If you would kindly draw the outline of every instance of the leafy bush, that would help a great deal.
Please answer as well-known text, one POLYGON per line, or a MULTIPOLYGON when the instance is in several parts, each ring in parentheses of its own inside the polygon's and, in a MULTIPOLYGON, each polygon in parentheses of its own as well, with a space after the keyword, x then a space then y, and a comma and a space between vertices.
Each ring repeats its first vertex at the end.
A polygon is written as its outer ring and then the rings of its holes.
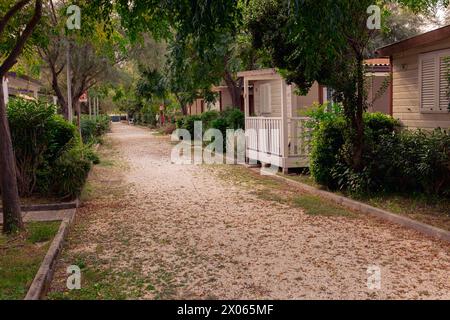
POLYGON ((190 116, 185 116, 183 119, 182 129, 186 129, 190 134, 193 139, 194 136, 194 128, 195 122, 200 121, 201 121, 201 117, 197 115, 194 115, 190 116))
POLYGON ((363 164, 361 170, 354 170, 350 164, 351 135, 343 117, 338 115, 326 116, 320 114, 313 133, 311 160, 311 173, 317 182, 330 188, 344 190, 351 193, 362 194, 377 192, 416 192, 433 194, 450 195, 450 137, 449 133, 440 129, 431 132, 416 130, 400 130, 398 121, 389 116, 378 113, 366 113, 364 117, 365 130, 364 135, 363 164))
MULTIPOLYGON (((56 106, 45 103, 13 98, 8 105, 7 110, 14 150, 16 158, 19 190, 22 197, 37 193, 41 195, 60 196, 64 198, 71 198, 78 195, 84 183, 92 163, 99 163, 98 157, 89 146, 83 146, 76 126, 70 123, 56 113, 56 106)), ((104 116, 97 118, 90 134, 97 137, 109 128, 109 117, 104 116)))
POLYGON ((222 116, 226 121, 228 128, 237 130, 238 129, 244 129, 245 125, 245 115, 243 112, 236 108, 233 108, 223 111, 222 116))
POLYGON ((202 120, 203 130, 204 132, 208 129, 212 127, 212 122, 220 117, 220 113, 216 111, 212 110, 214 111, 207 111, 201 114, 200 116, 201 122, 202 120))
POLYGON ((60 154, 64 147, 70 143, 75 143, 77 139, 77 132, 75 127, 67 122, 60 116, 56 114, 56 106, 45 103, 20 99, 12 99, 8 105, 7 111, 14 151, 16 156, 18 187, 21 195, 30 195, 34 191, 37 184, 37 177, 40 167, 56 159, 60 154))
POLYGON ((326 120, 321 122, 316 130, 314 130, 311 145, 310 168, 312 176, 314 177, 317 183, 328 186, 329 188, 334 189, 338 188, 339 182, 333 174, 333 168, 335 168, 339 160, 340 151, 345 142, 346 121, 343 117, 339 117, 332 120, 326 120))
POLYGON ((245 114, 238 109, 228 109, 222 112, 212 111, 205 112, 200 115, 185 116, 185 117, 177 119, 177 128, 181 129, 185 129, 190 132, 192 138, 194 138, 194 124, 197 120, 202 122, 202 130, 204 134, 210 128, 218 129, 222 133, 224 145, 222 150, 226 150, 226 133, 227 129, 243 129, 245 124, 245 114))
POLYGON ((98 138, 110 130, 110 118, 106 115, 101 115, 95 117, 83 116, 81 117, 80 124, 82 138, 84 143, 90 143, 97 142, 98 138))
POLYGON ((50 184, 51 186, 49 191, 53 194, 64 199, 72 199, 80 194, 91 168, 92 162, 98 159, 92 151, 90 147, 79 144, 65 151, 55 162, 51 171, 50 184))

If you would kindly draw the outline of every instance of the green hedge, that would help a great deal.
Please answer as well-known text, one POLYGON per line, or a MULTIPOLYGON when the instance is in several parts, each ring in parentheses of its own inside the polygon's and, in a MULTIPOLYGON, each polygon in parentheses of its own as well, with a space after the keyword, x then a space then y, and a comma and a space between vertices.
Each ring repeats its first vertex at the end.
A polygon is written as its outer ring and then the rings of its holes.
POLYGON ((238 109, 232 108, 234 109, 228 109, 222 112, 213 111, 209 111, 205 112, 200 115, 185 116, 180 118, 176 121, 177 128, 181 129, 185 129, 190 132, 192 138, 194 135, 194 123, 198 121, 202 121, 202 129, 203 133, 209 129, 213 128, 217 129, 221 131, 225 137, 227 129, 235 129, 235 130, 244 128, 245 118, 244 113, 238 109))
POLYGON ((416 130, 401 130, 398 121, 389 116, 378 113, 365 113, 364 118, 365 129, 364 136, 363 165, 361 170, 355 172, 349 164, 351 155, 351 138, 347 123, 342 115, 338 112, 333 115, 324 117, 320 116, 315 118, 313 126, 311 161, 311 174, 317 182, 333 190, 340 189, 351 193, 362 194, 381 192, 410 192, 445 195, 450 195, 450 134, 446 131, 439 129, 431 132, 416 130))
POLYGON ((98 160, 89 146, 83 146, 76 126, 56 114, 56 106, 45 103, 13 98, 8 104, 7 111, 14 151, 16 156, 18 185, 21 196, 28 196, 32 194, 47 196, 57 196, 63 198, 73 198, 79 194, 84 183, 93 161, 98 160))
POLYGON ((84 143, 95 143, 103 135, 110 130, 110 120, 109 116, 105 115, 101 115, 94 117, 95 116, 90 117, 86 115, 82 115, 80 122, 80 125, 82 138, 84 143))

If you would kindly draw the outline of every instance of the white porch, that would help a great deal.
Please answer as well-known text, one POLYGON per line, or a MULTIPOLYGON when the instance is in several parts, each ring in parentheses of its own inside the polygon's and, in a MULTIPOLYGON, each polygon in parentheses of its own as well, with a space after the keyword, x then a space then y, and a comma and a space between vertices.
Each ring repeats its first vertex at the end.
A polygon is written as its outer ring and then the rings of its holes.
POLYGON ((299 117, 286 119, 284 124, 282 118, 254 117, 248 117, 245 121, 247 139, 246 144, 246 155, 249 160, 256 161, 267 164, 271 164, 280 167, 285 171, 290 168, 294 168, 309 167, 309 159, 308 130, 305 126, 305 122, 309 119, 299 117))
POLYGON ((271 164, 280 167, 285 173, 290 168, 296 168, 309 167, 309 158, 308 129, 305 125, 309 118, 296 116, 297 109, 293 108, 292 93, 292 88, 272 69, 268 70, 252 71, 240 73, 244 80, 244 98, 245 116, 246 144, 246 156, 249 161, 253 162, 258 161, 264 164, 271 164), (250 110, 250 87, 254 96, 254 100, 259 101, 257 95, 268 95, 270 104, 268 113, 257 109, 261 106, 253 106, 253 113, 256 109, 259 116, 252 116, 250 110), (264 82, 271 81, 270 94, 255 91, 258 81, 264 82))

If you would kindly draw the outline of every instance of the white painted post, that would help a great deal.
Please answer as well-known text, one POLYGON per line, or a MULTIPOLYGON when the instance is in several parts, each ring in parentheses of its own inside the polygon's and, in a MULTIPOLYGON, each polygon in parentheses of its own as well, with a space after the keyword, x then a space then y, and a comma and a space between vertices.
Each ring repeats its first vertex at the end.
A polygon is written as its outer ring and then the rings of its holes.
POLYGON ((8 79, 6 77, 3 77, 2 80, 2 88, 4 97, 5 107, 8 104, 9 98, 8 79))
POLYGON ((249 96, 249 80, 244 78, 244 102, 245 118, 248 118, 250 115, 249 96))
MULTIPOLYGON (((281 129, 281 144, 282 142, 281 151, 284 164, 285 163, 286 163, 284 160, 288 158, 289 154, 289 147, 288 142, 289 144, 288 138, 289 140, 288 133, 288 118, 286 92, 287 85, 284 79, 281 79, 281 116, 282 120, 281 129)), ((287 172, 288 168, 283 167, 283 172, 287 172)), ((286 164, 282 165, 285 166, 286 164)))
POLYGON ((58 104, 58 100, 57 96, 52 96, 53 100, 53 104, 56 105, 58 104))

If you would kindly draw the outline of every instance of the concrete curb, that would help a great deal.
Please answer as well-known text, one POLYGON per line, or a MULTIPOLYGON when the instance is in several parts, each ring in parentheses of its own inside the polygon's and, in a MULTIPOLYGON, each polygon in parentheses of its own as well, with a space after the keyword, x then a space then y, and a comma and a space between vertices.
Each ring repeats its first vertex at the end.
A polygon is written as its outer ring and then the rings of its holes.
POLYGON ((53 277, 56 260, 60 253, 63 247, 64 241, 68 233, 69 228, 73 221, 76 213, 76 209, 70 209, 63 220, 57 233, 54 238, 46 255, 30 287, 24 300, 40 300, 45 294, 48 289, 53 277))
MULTIPOLYGON (((76 201, 62 203, 48 204, 26 205, 21 206, 22 211, 26 212, 37 211, 49 211, 62 210, 78 208, 79 206, 79 200, 74 200, 76 201)), ((2 208, 0 206, 0 213, 2 212, 2 208)))
POLYGON ((389 212, 349 198, 337 195, 333 193, 317 189, 317 188, 290 179, 279 175, 273 175, 274 178, 283 181, 304 191, 311 194, 324 198, 349 209, 374 216, 406 227, 417 231, 428 236, 449 242, 450 244, 450 232, 406 217, 389 212))

